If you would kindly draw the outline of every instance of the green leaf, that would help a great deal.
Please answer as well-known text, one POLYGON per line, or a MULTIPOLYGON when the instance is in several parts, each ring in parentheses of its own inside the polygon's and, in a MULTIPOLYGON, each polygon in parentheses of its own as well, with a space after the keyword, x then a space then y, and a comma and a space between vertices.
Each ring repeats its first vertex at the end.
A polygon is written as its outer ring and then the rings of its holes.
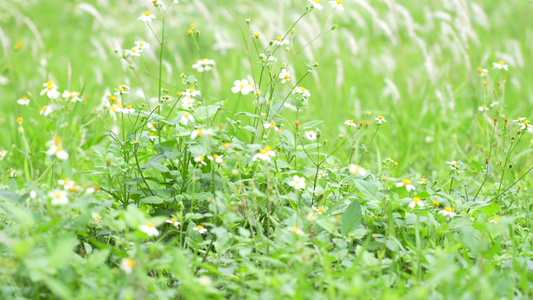
POLYGON ((90 139, 83 144, 80 148, 86 151, 88 149, 92 146, 100 143, 105 137, 106 136, 98 136, 100 137, 95 137, 90 139))
POLYGON ((495 203, 493 203, 483 208, 482 210, 485 214, 489 216, 493 216, 496 215, 501 208, 499 204, 495 203))
POLYGON ((140 200, 141 203, 150 204, 160 204, 164 202, 164 199, 162 197, 158 196, 151 196, 144 198, 140 200))
POLYGON ((197 119, 201 120, 205 120, 215 115, 220 107, 219 105, 207 105, 209 106, 204 106, 196 108, 194 114, 196 118, 197 119))
POLYGON ((350 233, 355 230, 360 226, 362 219, 361 209, 359 201, 356 198, 347 208, 343 214, 341 219, 340 226, 341 232, 345 237, 350 233))
POLYGON ((478 163, 476 161, 472 160, 471 163, 474 168, 479 172, 482 172, 483 170, 482 166, 478 163))
POLYGON ((4 190, 0 190, 0 199, 13 202, 18 202, 19 198, 20 198, 18 194, 12 191, 4 190))
POLYGON ((354 179, 353 181, 358 190, 365 196, 368 198, 377 199, 377 190, 378 190, 377 186, 367 181, 359 179, 354 179))

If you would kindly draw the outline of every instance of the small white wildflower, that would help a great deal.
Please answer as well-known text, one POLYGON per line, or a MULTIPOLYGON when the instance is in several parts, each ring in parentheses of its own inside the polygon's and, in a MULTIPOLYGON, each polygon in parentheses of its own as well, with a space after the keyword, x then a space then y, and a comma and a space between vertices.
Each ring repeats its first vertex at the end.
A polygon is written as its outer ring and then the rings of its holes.
POLYGON ((297 190, 305 189, 306 185, 305 179, 304 177, 300 177, 296 175, 295 175, 291 181, 290 180, 289 185, 293 187, 297 190))
POLYGON ((376 119, 375 117, 375 121, 380 125, 384 122, 387 122, 383 116, 379 115, 376 119))
POLYGON ((200 225, 195 226, 197 227, 193 227, 194 232, 195 231, 197 231, 201 234, 206 233, 207 231, 207 230, 204 226, 200 225))
POLYGON ((366 176, 368 173, 368 171, 362 167, 358 165, 354 164, 350 164, 349 167, 349 172, 353 175, 366 176))
POLYGON ((193 115, 189 113, 184 113, 181 118, 180 121, 180 123, 186 126, 190 124, 194 124, 195 120, 193 115))
POLYGON ((405 186, 408 192, 416 189, 415 188, 411 183, 411 180, 407 179, 403 179, 401 182, 397 183, 396 182, 396 187, 401 187, 405 186))
POLYGON ((285 70, 287 69, 282 69, 279 75, 279 77, 281 80, 282 78, 281 83, 286 83, 284 82, 290 81, 291 76, 290 75, 289 71, 285 70))
POLYGON ((482 105, 478 107, 478 110, 482 112, 485 111, 489 111, 489 109, 486 105, 482 105))
POLYGON ((199 72, 202 72, 211 70, 215 64, 215 60, 205 59, 206 58, 198 60, 195 64, 191 67, 199 72))
POLYGON ((139 226, 139 229, 143 232, 147 234, 149 236, 157 236, 159 235, 159 231, 158 230, 152 222, 146 222, 148 223, 139 226))
POLYGON ((452 218, 457 214, 455 213, 454 213, 452 208, 448 206, 447 206, 443 208, 445 209, 439 211, 439 214, 442 214, 443 216, 452 218))
POLYGON ((246 95, 248 94, 254 90, 254 85, 250 83, 245 79, 241 80, 238 80, 234 81, 234 87, 230 88, 233 93, 243 93, 241 94, 246 95))
POLYGON ((296 226, 294 226, 286 228, 293 233, 297 235, 302 236, 304 235, 304 233, 300 228, 296 226))
POLYGON ((264 149, 258 150, 260 151, 256 154, 254 156, 252 159, 254 161, 260 160, 270 162, 272 157, 275 157, 276 155, 276 154, 272 149, 270 146, 266 146, 264 149))
POLYGON ((278 46, 289 44, 289 41, 288 40, 283 38, 280 36, 279 36, 273 41, 273 45, 280 45, 278 46))
POLYGON ((341 0, 337 0, 335 1, 329 1, 329 3, 331 6, 331 7, 340 11, 344 11, 344 6, 343 8, 342 2, 341 0))
POLYGON ((504 63, 506 62, 499 60, 501 61, 495 62, 493 63, 493 67, 497 69, 502 69, 506 71, 508 71, 509 66, 506 64, 504 63))
POLYGON ((30 101, 31 100, 26 97, 24 97, 22 98, 17 100, 17 103, 21 105, 29 105, 30 101))
POLYGON ((150 44, 146 42, 142 41, 135 41, 135 44, 138 49, 142 50, 150 48, 150 44))
POLYGON ((134 48, 124 50, 124 54, 127 56, 135 56, 139 57, 140 56, 142 51, 141 49, 137 47, 132 47, 134 48))
POLYGON ((67 205, 69 202, 68 195, 66 191, 60 190, 57 190, 50 192, 49 195, 52 199, 51 202, 52 205, 57 206, 67 205))
POLYGON ((143 22, 149 23, 157 17, 153 14, 147 11, 137 19, 143 22))
POLYGON ((349 120, 346 120, 344 123, 345 125, 353 127, 357 127, 357 124, 353 122, 355 121, 352 119, 349 120))
POLYGON ((324 214, 322 213, 326 212, 326 208, 321 206, 315 207, 316 206, 312 206, 312 209, 317 212, 319 213, 317 214, 324 214))
POLYGON ((127 258, 121 260, 120 268, 127 274, 131 274, 136 265, 136 263, 133 259, 127 258))
POLYGON ((412 201, 409 205, 410 208, 415 208, 416 206, 420 207, 424 207, 425 205, 423 201, 422 202, 421 198, 417 197, 413 197, 412 200, 412 201))
POLYGON ((212 156, 208 156, 208 159, 213 161, 213 160, 217 163, 219 164, 223 162, 223 157, 224 156, 215 154, 212 156))
POLYGON ((312 7, 317 9, 318 10, 322 10, 323 8, 324 7, 320 4, 321 0, 308 0, 309 4, 310 3, 312 7))
POLYGON ((40 93, 41 96, 45 94, 45 92, 50 99, 55 99, 59 97, 60 95, 57 89, 58 89, 57 85, 52 81, 49 81, 43 84, 44 88, 45 87, 40 93))
POLYGON ((305 134, 305 136, 308 140, 313 141, 317 139, 317 133, 314 131, 306 131, 305 134))
POLYGON ((195 156, 194 161, 200 164, 205 166, 206 165, 207 165, 205 161, 205 158, 202 156, 200 155, 196 157, 195 156))
POLYGON ((173 226, 178 227, 180 225, 180 221, 179 223, 176 218, 172 217, 170 219, 166 220, 166 223, 172 224, 173 226))

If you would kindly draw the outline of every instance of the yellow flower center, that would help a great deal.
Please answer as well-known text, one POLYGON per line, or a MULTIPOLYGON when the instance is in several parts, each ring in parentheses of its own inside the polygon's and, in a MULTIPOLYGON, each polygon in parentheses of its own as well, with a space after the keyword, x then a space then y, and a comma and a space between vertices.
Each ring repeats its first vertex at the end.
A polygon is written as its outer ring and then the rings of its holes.
POLYGON ((17 123, 22 123, 23 122, 23 118, 22 117, 18 117, 16 120, 17 123))
POLYGON ((151 13, 147 11, 147 12, 144 13, 145 16, 150 16, 151 14, 151 13))
POLYGON ((348 121, 350 122, 348 123, 354 123, 354 120, 352 119, 348 121))
POLYGON ((204 132, 203 129, 198 129, 198 133, 196 133, 200 136, 202 136, 204 132))
POLYGON ((492 219, 495 221, 499 221, 500 219, 501 218, 497 216, 492 219))
POLYGON ((152 222, 148 222, 146 225, 147 227, 152 228, 154 227, 154 224, 152 222))
POLYGON ((118 87, 118 90, 121 94, 124 90, 124 88, 120 87, 119 89, 118 87))
POLYGON ((526 126, 527 126, 531 123, 528 121, 524 121, 523 125, 524 124, 526 126))
POLYGON ((202 156, 198 156, 198 159, 202 161, 204 161, 205 158, 202 156))
POLYGON ((117 101, 117 97, 115 96, 111 96, 110 99, 112 102, 116 102, 117 101))
POLYGON ((46 106, 42 108, 42 110, 43 112, 47 111, 48 107, 46 107, 46 106))
POLYGON ((132 109, 132 107, 133 106, 129 105, 125 108, 130 109, 132 109))
POLYGON ((382 120, 384 119, 384 117, 380 115, 377 117, 382 120))
POLYGON ((448 212, 452 212, 453 210, 451 207, 447 206, 443 208, 445 209, 444 210, 448 212))
POLYGON ((131 259, 127 259, 126 261, 126 265, 130 268, 134 268, 136 264, 135 261, 134 261, 131 259))
POLYGON ((278 41, 281 41, 282 38, 279 36, 275 39, 278 41))
POLYGON ((63 151, 63 147, 61 146, 57 146, 57 151, 60 152, 58 151, 63 151))
POLYGON ((320 3, 322 1, 318 0, 314 0, 315 3, 320 3))
POLYGON ((218 157, 218 155, 214 154, 213 157, 215 159, 219 158, 218 157))
POLYGON ((47 85, 47 87, 45 87, 49 90, 52 90, 53 89, 53 85, 49 85, 51 84, 47 85))
POLYGON ((505 64, 504 61, 499 60, 501 61, 497 62, 501 65, 504 65, 505 64))
POLYGON ((277 124, 273 121, 271 121, 270 124, 271 126, 275 126, 277 124))
POLYGON ((54 194, 56 195, 54 195, 56 199, 60 199, 62 196, 62 194, 58 192, 56 193, 54 194))
POLYGON ((477 71, 478 70, 480 73, 482 71, 482 67, 478 67, 477 71))
POLYGON ((154 135, 155 137, 155 133, 151 132, 150 133, 149 135, 153 137, 154 135))
POLYGON ((412 182, 408 179, 404 179, 403 181, 402 179, 402 183, 405 185, 410 185, 411 183, 412 182))
POLYGON ((177 219, 175 218, 171 218, 172 223, 173 222, 177 222, 177 219))
POLYGON ((193 93, 194 92, 194 88, 193 90, 192 88, 188 90, 189 93, 193 93))
POLYGON ((242 89, 247 85, 244 84, 240 84, 240 88, 242 89))
POLYGON ((27 97, 23 97, 22 99, 23 101, 27 101, 29 99, 27 97))
POLYGON ((421 198, 417 197, 413 197, 413 202, 417 203, 421 201, 421 198))
POLYGON ((341 0, 337 0, 336 2, 339 6, 340 4, 341 6, 342 2, 341 0))
POLYGON ((140 47, 144 46, 144 42, 140 42, 139 45, 140 47))
POLYGON ((318 207, 318 211, 323 212, 325 211, 325 208, 320 206, 318 207))
POLYGON ((47 81, 47 85, 52 85, 55 83, 52 81, 47 81))
POLYGON ((135 48, 131 48, 131 52, 134 53, 136 52, 136 49, 135 48))
POLYGON ((288 80, 290 78, 290 74, 289 76, 288 74, 283 77, 288 80))
POLYGON ((437 201, 433 201, 433 204, 436 206, 440 206, 440 203, 437 201))
POLYGON ((184 115, 185 118, 188 118, 189 116, 188 112, 187 114, 186 112, 184 115))
POLYGON ((204 228, 204 226, 200 225, 199 225, 196 227, 200 230, 204 228))

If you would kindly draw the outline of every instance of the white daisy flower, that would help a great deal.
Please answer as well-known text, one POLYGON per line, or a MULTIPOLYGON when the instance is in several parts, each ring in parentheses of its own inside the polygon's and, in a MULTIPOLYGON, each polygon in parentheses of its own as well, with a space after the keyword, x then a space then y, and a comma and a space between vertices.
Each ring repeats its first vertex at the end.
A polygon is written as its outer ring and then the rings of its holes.
POLYGON ((288 40, 283 38, 280 36, 278 36, 274 42, 273 40, 273 45, 284 45, 289 44, 289 41, 288 40))
POLYGON ((524 120, 520 129, 521 130, 528 129, 533 127, 531 124, 530 126, 530 121, 526 120, 525 121, 524 120))
POLYGON ((344 123, 345 125, 353 127, 357 127, 357 124, 353 122, 355 121, 352 119, 350 120, 346 120, 344 123))
POLYGON ((311 96, 309 91, 305 88, 303 87, 299 87, 297 86, 293 88, 292 94, 298 93, 296 94, 300 94, 303 98, 309 98, 311 96))
POLYGON ((204 226, 200 225, 195 226, 197 227, 193 227, 194 232, 195 231, 197 231, 201 234, 206 233, 207 231, 207 230, 204 226))
POLYGON ((61 141, 61 137, 58 136, 51 140, 46 143, 47 148, 48 146, 49 148, 47 152, 46 151, 47 156, 51 156, 55 155, 58 159, 62 160, 66 160, 69 156, 67 152, 63 149, 61 141))
POLYGON ((172 217, 171 219, 166 220, 166 223, 172 224, 173 226, 178 227, 180 225, 180 221, 179 223, 176 218, 172 217))
POLYGON ((157 139, 157 137, 154 132, 150 132, 148 137, 150 141, 153 141, 157 139))
POLYGON ((181 107, 184 109, 193 109, 194 107, 194 98, 193 98, 189 96, 185 96, 187 97, 183 97, 181 103, 181 107))
POLYGON ((122 108, 122 112, 125 114, 130 114, 135 112, 135 109, 131 106, 133 105, 128 105, 124 108, 122 108))
POLYGON ((482 112, 485 111, 489 111, 489 109, 486 105, 482 105, 478 107, 478 110, 482 112))
POLYGON ((329 1, 329 5, 330 4, 332 8, 337 9, 340 11, 344 11, 344 6, 343 8, 342 2, 341 0, 338 0, 334 1, 329 1))
POLYGON ((181 118, 180 121, 180 123, 186 126, 190 124, 194 124, 195 120, 193 115, 189 113, 184 113, 181 118))
POLYGON ((501 218, 499 216, 495 216, 494 218, 489 221, 489 223, 496 223, 494 224, 498 223, 498 220, 499 222, 501 218))
POLYGON ((223 162, 223 157, 224 156, 215 154, 212 156, 208 156, 208 159, 213 161, 213 160, 217 163, 219 164, 223 162))
POLYGON ((117 88, 115 88, 116 92, 115 91, 114 95, 120 95, 130 93, 127 91, 129 88, 129 87, 125 85, 122 85, 117 88))
POLYGON ((209 136, 213 136, 214 134, 212 130, 210 129, 205 129, 199 128, 201 129, 194 130, 191 134, 190 138, 193 140, 197 138, 196 137, 200 136, 200 137, 205 135, 209 136))
POLYGON ((155 15, 147 11, 145 13, 138 18, 138 20, 148 23, 152 22, 156 17, 155 15))
POLYGON ((286 228, 293 233, 297 235, 302 236, 304 235, 304 233, 300 228, 296 226, 294 226, 286 228))
POLYGON ((319 170, 319 172, 317 174, 318 179, 322 178, 328 175, 327 172, 326 172, 323 170, 319 170))
POLYGON ((55 99, 59 97, 60 95, 57 89, 58 89, 57 85, 52 81, 48 81, 48 82, 43 84, 44 88, 45 87, 40 93, 41 96, 45 94, 45 92, 50 99, 55 99))
POLYGON ((207 165, 205 161, 205 158, 202 156, 200 155, 196 157, 195 156, 194 161, 200 164, 205 166, 206 165, 207 165))
POLYGON ((45 106, 41 109, 40 114, 41 115, 47 116, 54 111, 53 110, 51 107, 52 106, 45 106))
POLYGON ((8 152, 4 150, 0 151, 0 160, 3 160, 5 156, 6 156, 8 152))
POLYGON ((24 97, 22 98, 17 100, 17 103, 21 105, 29 105, 30 101, 31 100, 26 97, 24 97))
POLYGON ((322 10, 323 8, 324 7, 320 4, 321 0, 308 0, 309 4, 310 3, 312 7, 317 9, 318 10, 322 10))
POLYGON ((380 125, 384 122, 387 122, 383 116, 379 115, 376 119, 375 117, 375 121, 380 125))
POLYGON ((186 89, 184 93, 183 94, 187 96, 193 97, 197 96, 201 94, 201 92, 196 90, 192 87, 191 87, 187 89, 186 89))
POLYGON ((139 226, 139 229, 143 232, 147 234, 149 236, 157 236, 159 235, 159 231, 158 230, 152 222, 147 222, 146 224, 142 225, 139 226))
POLYGON ((308 140, 313 141, 317 139, 317 133, 314 131, 306 131, 305 134, 305 136, 308 140))
POLYGON ((290 81, 290 75, 289 71, 285 70, 287 69, 282 69, 279 75, 279 77, 281 80, 282 78, 281 83, 286 83, 284 82, 290 81))
POLYGON ((295 175, 291 181, 290 180, 289 185, 293 187, 297 190, 305 189, 306 185, 305 178, 295 175))
POLYGON ((420 207, 424 207, 424 202, 420 199, 422 198, 417 197, 413 197, 412 200, 413 200, 409 205, 410 208, 415 208, 416 206, 420 207))
POLYGON ((152 131, 156 131, 157 129, 155 125, 151 123, 147 123, 147 127, 152 131))
POLYGON ((127 274, 131 274, 136 265, 136 263, 133 259, 127 258, 121 260, 120 268, 127 274))
POLYGON ((321 206, 315 207, 316 206, 312 206, 312 209, 317 212, 319 213, 317 214, 324 214, 322 213, 326 212, 326 208, 321 206))
POLYGON ((66 191, 60 190, 56 190, 51 192, 50 191, 49 196, 52 198, 51 203, 52 205, 56 206, 60 206, 67 205, 69 202, 68 195, 66 191))
POLYGON ((353 175, 358 175, 363 177, 368 175, 368 171, 362 167, 358 165, 354 164, 350 164, 349 167, 349 172, 353 175))
POLYGON ((127 56, 135 56, 139 57, 141 54, 142 50, 140 48, 134 47, 133 48, 124 50, 124 54, 127 56))
POLYGON ((234 87, 230 88, 233 93, 243 93, 241 94, 246 95, 248 94, 254 90, 254 85, 250 83, 245 79, 241 80, 238 80, 234 81, 234 87))
POLYGON ((135 44, 138 49, 142 50, 150 48, 150 44, 146 42, 142 41, 135 41, 135 44))
POLYGON ((215 60, 205 59, 206 58, 198 60, 195 64, 191 67, 199 72, 202 72, 211 70, 215 64, 215 60))
POLYGON ((505 69, 503 70, 508 71, 509 66, 506 64, 504 63, 506 62, 499 60, 501 61, 495 62, 493 63, 493 67, 497 69, 505 69))
POLYGON ((439 211, 439 214, 442 214, 443 216, 452 218, 457 214, 455 213, 454 213, 452 208, 448 206, 447 206, 443 208, 445 209, 439 211))
POLYGON ((478 67, 478 72, 480 73, 480 77, 484 77, 488 76, 488 70, 481 67, 478 67))
POLYGON ((82 101, 80 97, 80 93, 75 91, 71 91, 65 90, 62 95, 62 97, 66 99, 70 99, 72 102, 76 102, 76 101, 80 102, 82 101))
POLYGON ((275 157, 276 155, 276 154, 272 149, 270 146, 266 146, 264 149, 258 150, 260 151, 256 154, 254 156, 252 159, 254 161, 260 160, 270 162, 272 157, 275 157))
POLYGON ((408 192, 416 189, 415 188, 411 183, 411 180, 407 179, 403 179, 401 182, 397 183, 396 182, 396 187, 401 187, 405 186, 408 192))

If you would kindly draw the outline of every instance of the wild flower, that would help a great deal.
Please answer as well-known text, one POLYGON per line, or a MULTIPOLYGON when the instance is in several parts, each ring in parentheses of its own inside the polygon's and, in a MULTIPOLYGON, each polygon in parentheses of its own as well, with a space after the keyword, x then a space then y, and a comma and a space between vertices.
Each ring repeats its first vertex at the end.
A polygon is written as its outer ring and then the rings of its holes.
POLYGON ((383 116, 379 115, 376 119, 375 117, 375 122, 376 120, 377 124, 381 125, 383 122, 387 122, 383 116))
POLYGON ((194 124, 195 120, 193 115, 189 113, 184 113, 181 118, 180 121, 180 123, 186 126, 194 124))
POLYGON ((368 175, 368 171, 362 167, 358 165, 354 164, 350 164, 349 167, 349 171, 352 175, 356 175, 361 176, 363 177, 368 175))
POLYGON ((49 115, 53 112, 53 108, 50 106, 45 106, 41 109, 40 114, 41 115, 47 116, 49 115))
POLYGON ((191 133, 190 138, 193 140, 197 138, 195 137, 201 137, 205 135, 209 136, 213 136, 214 134, 212 130, 210 129, 206 129, 200 128, 196 130, 195 130, 191 133))
POLYGON ((200 225, 195 226, 197 227, 193 227, 194 232, 195 231, 197 231, 201 234, 206 233, 207 231, 207 230, 204 226, 200 225))
POLYGON ((30 101, 31 100, 26 97, 22 97, 22 98, 17 100, 17 103, 21 105, 29 105, 30 101))
POLYGON ((189 87, 189 88, 185 90, 183 94, 187 96, 193 97, 201 95, 201 92, 197 90, 196 91, 193 87, 189 87))
POLYGON ((426 178, 422 178, 419 182, 418 180, 418 184, 425 185, 428 183, 426 178))
POLYGON ((425 205, 423 201, 422 202, 421 198, 417 197, 413 197, 412 200, 412 202, 410 202, 409 207, 411 208, 415 208, 416 206, 420 207, 424 207, 425 205))
POLYGON ((152 222, 146 222, 148 223, 139 226, 139 228, 141 231, 145 233, 149 236, 157 236, 159 235, 159 231, 158 230, 152 222))
POLYGON ((291 232, 295 234, 300 236, 304 236, 304 232, 298 227, 297 226, 294 226, 286 228, 291 232))
POLYGON ((83 100, 79 97, 80 95, 80 93, 75 91, 71 91, 65 90, 62 95, 62 97, 66 99, 70 99, 72 102, 76 102, 76 101, 80 102, 83 100))
POLYGON ((100 222, 104 220, 103 219, 100 214, 96 212, 92 212, 91 215, 92 219, 96 222, 100 222))
POLYGON ((317 139, 317 135, 316 131, 307 131, 305 132, 305 136, 309 141, 313 141, 317 139))
POLYGON ((445 163, 449 165, 450 170, 455 171, 461 168, 460 164, 456 161, 449 161, 451 162, 447 162, 445 163))
POLYGON ((485 111, 489 111, 489 109, 486 105, 482 105, 478 107, 478 110, 482 112, 485 111))
POLYGON ((57 85, 52 81, 49 81, 45 83, 44 82, 43 87, 45 87, 40 93, 41 96, 45 94, 45 92, 49 99, 55 99, 59 97, 60 96, 57 85))
POLYGON ((322 10, 323 8, 324 7, 320 4, 321 0, 308 0, 309 4, 310 3, 312 7, 317 9, 318 10, 322 10))
POLYGON ((326 208, 322 206, 317 206, 319 207, 312 206, 312 209, 318 213, 319 214, 324 214, 322 213, 326 212, 327 209, 326 208))
POLYGON ((340 11, 344 11, 344 6, 343 8, 342 1, 340 0, 336 0, 334 1, 329 1, 329 3, 331 6, 331 7, 340 11))
POLYGON ((0 160, 3 160, 5 156, 6 156, 8 152, 4 150, 1 150, 0 153, 0 160))
POLYGON ((141 51, 141 49, 137 47, 134 47, 130 49, 125 49, 124 51, 124 55, 129 56, 137 56, 137 57, 141 56, 142 49, 141 51))
POLYGON ((152 141, 156 140, 157 138, 157 137, 154 132, 150 132, 148 136, 149 140, 152 141))
POLYGON ((147 127, 152 131, 156 131, 157 129, 155 125, 151 123, 147 123, 147 127))
POLYGON ((275 45, 281 45, 279 46, 289 44, 289 41, 288 40, 283 38, 280 36, 279 36, 272 42, 274 46, 275 45))
POLYGON ((501 218, 499 216, 495 216, 488 222, 491 223, 496 223, 494 224, 498 223, 498 220, 499 222, 501 218))
POLYGON ((272 149, 270 146, 266 146, 264 149, 260 149, 253 157, 252 160, 255 161, 260 160, 268 162, 272 161, 271 160, 271 158, 276 156, 276 154, 272 149))
POLYGON ((245 79, 239 80, 234 81, 234 87, 230 88, 233 93, 243 93, 241 94, 246 95, 248 94, 254 90, 254 85, 248 82, 248 80, 245 79))
POLYGON ((208 159, 212 161, 214 161, 219 164, 223 162, 223 157, 224 156, 215 154, 212 156, 208 156, 208 159))
POLYGON ((311 96, 310 91, 303 87, 299 87, 297 86, 293 88, 292 94, 296 94, 295 93, 299 94, 303 97, 305 98, 309 98, 311 96))
POLYGON ((478 72, 479 72, 481 77, 486 77, 488 74, 488 70, 481 67, 478 67, 478 72))
POLYGON ((412 184, 411 180, 407 179, 403 179, 401 182, 397 183, 396 182, 396 187, 404 187, 406 188, 408 192, 414 190, 415 190, 415 188, 412 184))
POLYGON ((60 206, 67 205, 69 202, 68 195, 66 191, 60 190, 56 190, 49 193, 49 197, 53 200, 51 200, 51 204, 55 206, 60 206))
POLYGON ((128 91, 129 87, 126 85, 122 85, 117 88, 115 88, 116 93, 115 91, 114 95, 121 95, 129 93, 128 91))
POLYGON ((452 218, 457 214, 455 213, 454 213, 452 208, 449 206, 445 206, 441 211, 440 209, 439 214, 441 214, 446 217, 452 218))
POLYGON ((203 166, 207 165, 205 161, 205 160, 204 156, 198 155, 200 156, 195 157, 194 160, 194 161, 198 163, 198 165, 205 165, 203 166))
POLYGON ((194 98, 193 98, 189 96, 186 96, 182 98, 181 103, 181 107, 184 109, 193 109, 194 107, 194 98))
POLYGON ((494 68, 502 70, 500 69, 502 69, 506 71, 508 71, 509 66, 506 64, 504 63, 506 62, 499 60, 501 61, 495 62, 492 64, 494 68))
POLYGON ((285 70, 287 69, 282 69, 279 75, 280 80, 281 78, 281 83, 286 83, 284 82, 290 81, 291 77, 289 71, 285 70))
POLYGON ((166 220, 166 223, 172 224, 173 226, 178 227, 180 225, 180 221, 179 223, 176 218, 172 217, 170 219, 166 220))
POLYGON ((327 172, 323 170, 319 170, 317 174, 318 179, 328 176, 327 172))
POLYGON ((131 274, 136 265, 136 263, 133 259, 127 258, 121 260, 120 268, 127 274, 131 274))
POLYGON ((139 20, 146 23, 149 23, 156 18, 156 16, 150 12, 147 11, 137 19, 139 20))
POLYGON ((46 146, 49 147, 48 151, 46 152, 47 156, 53 156, 55 155, 58 159, 63 160, 67 160, 69 156, 67 152, 63 149, 62 145, 62 141, 61 137, 57 136, 55 138, 51 140, 46 143, 46 146))
POLYGON ((274 121, 269 121, 271 122, 264 123, 263 126, 266 129, 271 128, 277 130, 275 131, 280 131, 280 129, 279 124, 274 121))
POLYGON ((126 114, 130 114, 135 112, 135 109, 131 106, 133 105, 128 105, 124 108, 122 108, 122 113, 126 114))
POLYGON ((357 124, 353 122, 355 121, 352 119, 349 120, 346 120, 344 123, 345 125, 353 127, 357 127, 357 124))
POLYGON ((296 175, 295 175, 289 183, 290 187, 291 186, 296 190, 298 190, 305 189, 306 185, 305 179, 304 177, 300 177, 296 175))
POLYGON ((198 72, 202 72, 211 70, 214 66, 215 65, 215 61, 210 59, 204 59, 206 58, 198 60, 194 65, 193 63, 192 68, 198 71, 198 72))
POLYGON ((530 123, 530 121, 526 120, 524 120, 521 125, 520 131, 521 130, 523 130, 528 129, 533 127, 530 123))
POLYGON ((135 43, 136 47, 140 50, 142 50, 150 48, 150 44, 146 42, 142 41, 135 41, 135 43))

